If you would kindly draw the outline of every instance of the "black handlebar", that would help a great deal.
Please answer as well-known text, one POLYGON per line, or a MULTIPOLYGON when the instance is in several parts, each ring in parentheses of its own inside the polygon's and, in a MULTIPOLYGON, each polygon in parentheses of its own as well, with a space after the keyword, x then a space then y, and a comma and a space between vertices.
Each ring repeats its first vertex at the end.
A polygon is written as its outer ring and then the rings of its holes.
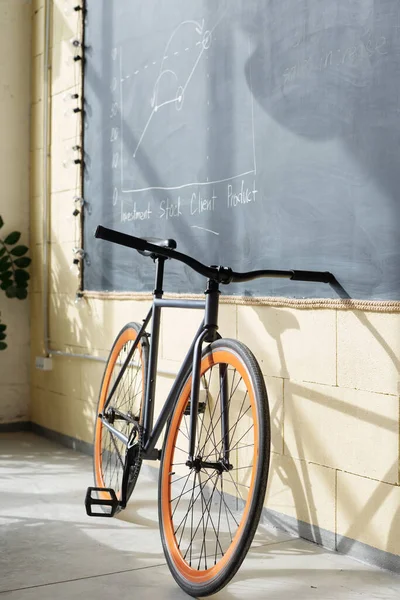
POLYGON ((141 252, 148 252, 153 257, 159 256, 180 261, 188 266, 204 277, 219 282, 217 283, 228 284, 234 282, 244 282, 264 277, 281 278, 285 278, 293 280, 315 282, 331 283, 335 281, 334 276, 329 272, 293 270, 259 270, 242 273, 234 272, 230 267, 224 267, 206 266, 195 259, 187 255, 170 248, 164 247, 151 243, 144 239, 122 233, 102 226, 98 226, 94 237, 124 246, 135 249, 141 252))

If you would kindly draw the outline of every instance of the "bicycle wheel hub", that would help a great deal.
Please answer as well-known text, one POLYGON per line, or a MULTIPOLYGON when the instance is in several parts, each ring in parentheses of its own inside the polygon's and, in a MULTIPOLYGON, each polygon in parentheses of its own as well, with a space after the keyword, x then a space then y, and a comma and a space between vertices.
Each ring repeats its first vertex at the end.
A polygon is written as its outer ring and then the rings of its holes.
POLYGON ((233 469, 233 465, 228 462, 224 460, 221 460, 217 462, 211 462, 205 461, 200 457, 195 458, 197 459, 189 460, 185 463, 189 468, 193 469, 198 473, 204 469, 212 469, 218 471, 220 475, 224 472, 229 471, 233 469))

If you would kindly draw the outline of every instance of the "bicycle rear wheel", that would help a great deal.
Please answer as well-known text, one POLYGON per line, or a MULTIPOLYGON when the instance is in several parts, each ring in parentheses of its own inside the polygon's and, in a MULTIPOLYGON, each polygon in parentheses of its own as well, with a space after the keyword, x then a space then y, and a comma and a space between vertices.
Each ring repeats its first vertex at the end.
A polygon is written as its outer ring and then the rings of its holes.
POLYGON ((167 563, 178 584, 191 596, 204 596, 216 593, 229 582, 244 560, 257 528, 265 496, 269 466, 270 446, 270 427, 267 394, 263 377, 258 363, 246 346, 234 340, 221 339, 204 350, 201 362, 202 387, 198 413, 194 462, 188 464, 191 385, 193 380, 189 376, 181 391, 165 437, 159 480, 159 516, 161 536, 167 563))
MULTIPOLYGON (((133 346, 141 327, 135 323, 129 323, 119 333, 112 347, 102 380, 96 418, 94 442, 94 478, 96 487, 113 489, 119 501, 121 499, 123 478, 125 462, 126 446, 118 437, 105 426, 101 416, 106 416, 108 422, 119 432, 129 439, 136 450, 134 464, 131 465, 127 489, 127 501, 133 491, 141 465, 140 446, 141 442, 142 408, 145 396, 145 391, 148 355, 148 344, 147 337, 143 336, 134 352, 124 373, 109 403, 107 399, 133 346)), ((109 494, 105 492, 99 492, 99 497, 105 499, 109 498, 109 494)))

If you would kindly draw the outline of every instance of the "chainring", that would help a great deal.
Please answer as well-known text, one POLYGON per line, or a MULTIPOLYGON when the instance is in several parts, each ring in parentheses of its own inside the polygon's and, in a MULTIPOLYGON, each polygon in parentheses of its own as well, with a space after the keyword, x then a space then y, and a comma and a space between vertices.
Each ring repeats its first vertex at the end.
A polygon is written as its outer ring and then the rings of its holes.
POLYGON ((122 486, 122 496, 125 506, 129 499, 136 485, 140 471, 142 460, 142 449, 143 429, 141 425, 138 424, 133 427, 129 437, 129 439, 125 456, 125 462, 122 486))

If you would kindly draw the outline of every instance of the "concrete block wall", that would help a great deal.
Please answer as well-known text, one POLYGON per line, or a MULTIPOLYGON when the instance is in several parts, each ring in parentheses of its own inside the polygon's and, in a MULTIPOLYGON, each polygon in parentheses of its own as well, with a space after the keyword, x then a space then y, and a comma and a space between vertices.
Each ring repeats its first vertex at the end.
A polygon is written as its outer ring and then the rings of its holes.
MULTIPOLYGON (((30 2, 23 0, 3 0, 0 4, 0 173, 1 184, 0 212, 5 224, 0 233, 2 237, 14 230, 21 231, 21 242, 29 246, 29 149, 31 62, 31 9, 30 2)), ((0 318, 7 326, 7 349, 0 352, 0 426, 29 421, 29 302, 7 299, 3 291, 0 291, 0 318)))
MULTIPOLYGON (((332 305, 329 309, 317 310, 270 306, 225 305, 221 306, 221 330, 226 336, 238 338, 251 347, 260 363, 270 396, 273 451, 266 505, 272 512, 311 526, 312 538, 323 543, 328 532, 331 545, 340 549, 349 548, 348 540, 400 558, 399 415, 399 376, 400 314, 344 310, 332 305)), ((76 125, 65 120, 63 95, 80 87, 75 73, 63 58, 71 52, 67 42, 76 32, 76 16, 64 17, 62 0, 53 0, 51 97, 52 117, 50 187, 51 220, 49 317, 51 346, 57 350, 86 353, 104 357, 119 329, 129 320, 141 321, 150 305, 148 301, 87 298, 75 304, 77 279, 69 270, 72 260, 72 248, 80 243, 77 220, 72 217, 72 199, 77 189, 77 172, 73 169, 66 171, 62 168, 66 144, 79 140, 76 125)), ((31 153, 33 166, 31 196, 31 235, 37 267, 31 300, 32 340, 31 364, 32 420, 41 427, 90 443, 93 435, 93 423, 103 364, 84 360, 55 357, 53 372, 45 373, 34 369, 34 357, 43 350, 43 281, 41 272, 42 234, 40 225, 43 202, 41 168, 43 147, 42 124, 42 72, 44 17, 44 0, 35 0, 33 7, 33 29, 38 39, 34 42, 33 71, 36 94, 33 99, 31 153)), ((175 371, 197 327, 198 313, 169 311, 163 317, 160 368, 175 371)), ((163 376, 160 382, 158 403, 171 384, 171 378, 163 376)))

